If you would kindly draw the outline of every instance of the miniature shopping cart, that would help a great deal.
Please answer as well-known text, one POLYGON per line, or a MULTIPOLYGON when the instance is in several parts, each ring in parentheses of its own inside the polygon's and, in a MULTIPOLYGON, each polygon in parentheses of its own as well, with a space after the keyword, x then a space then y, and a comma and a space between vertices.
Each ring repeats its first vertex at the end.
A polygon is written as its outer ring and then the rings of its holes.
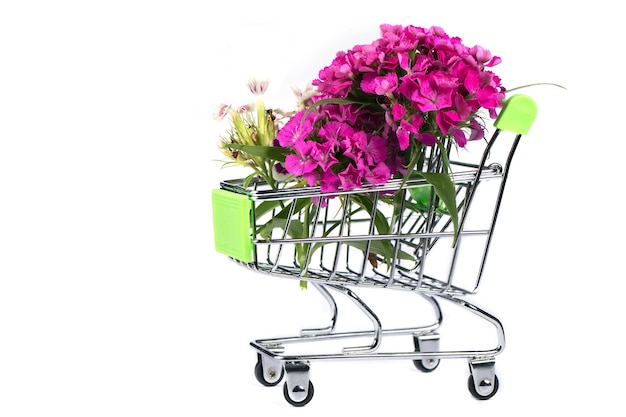
MULTIPOLYGON (((531 97, 519 94, 507 99, 494 126, 496 131, 473 160, 450 160, 450 175, 456 190, 457 220, 455 225, 450 211, 439 199, 432 184, 422 178, 396 179, 380 185, 326 193, 315 187, 273 189, 261 181, 223 180, 212 196, 216 250, 240 265, 261 274, 299 280, 320 292, 330 307, 330 324, 324 328, 303 330, 296 336, 255 340, 250 343, 257 354, 255 377, 264 386, 276 386, 285 378, 283 392, 287 403, 301 407, 311 401, 314 391, 309 375, 312 362, 320 360, 393 359, 411 360, 418 370, 432 372, 443 358, 465 358, 469 364, 468 390, 477 399, 489 399, 498 391, 499 383, 495 371, 495 357, 503 351, 505 344, 503 326, 497 318, 465 299, 477 292, 483 273, 511 162, 520 138, 527 133, 536 116, 537 108, 531 97), (356 293, 360 288, 391 289, 414 292, 430 312, 428 321, 415 327, 384 328, 379 317, 356 293), (440 350, 441 301, 451 303, 495 328, 496 346, 488 349, 440 350), (337 331, 337 305, 336 294, 353 301, 372 323, 372 328, 350 331, 337 331), (409 340, 410 349, 382 350, 383 342, 392 337, 403 337, 409 340), (310 352, 324 341, 340 341, 338 347, 310 352), (502 156, 502 164, 493 160, 502 156), (365 339, 365 344, 353 342, 365 339)), ((440 158, 434 146, 427 164, 440 158)))

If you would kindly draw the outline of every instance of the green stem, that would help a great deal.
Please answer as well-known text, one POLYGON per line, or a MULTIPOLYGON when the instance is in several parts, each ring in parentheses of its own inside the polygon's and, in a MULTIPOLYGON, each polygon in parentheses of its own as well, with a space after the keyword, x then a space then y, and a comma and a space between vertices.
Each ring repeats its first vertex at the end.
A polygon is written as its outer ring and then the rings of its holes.
POLYGON ((547 85, 554 86, 559 88, 566 89, 565 87, 558 84, 552 83, 532 83, 534 84, 529 84, 516 87, 509 89, 506 90, 506 93, 530 87, 542 85, 547 85))

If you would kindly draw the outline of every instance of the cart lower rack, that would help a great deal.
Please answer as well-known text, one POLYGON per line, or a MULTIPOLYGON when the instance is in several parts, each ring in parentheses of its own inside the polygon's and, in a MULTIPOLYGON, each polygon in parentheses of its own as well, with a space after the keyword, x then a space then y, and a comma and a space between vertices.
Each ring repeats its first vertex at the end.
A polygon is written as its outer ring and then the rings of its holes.
POLYGON ((285 399, 294 406, 303 406, 311 401, 314 391, 309 375, 311 362, 320 360, 391 359, 411 360, 420 371, 429 372, 435 370, 442 359, 463 358, 469 363, 468 389, 475 398, 485 400, 496 394, 499 384, 495 369, 495 357, 503 351, 505 342, 503 326, 496 317, 468 301, 465 296, 477 294, 485 266, 512 158, 522 135, 527 133, 536 115, 536 104, 526 95, 514 95, 507 100, 495 124, 495 132, 476 161, 450 161, 453 169, 450 175, 456 190, 456 216, 440 201, 432 185, 423 178, 392 180, 383 185, 326 193, 315 187, 272 189, 262 182, 244 184, 243 180, 222 181, 212 195, 216 250, 240 265, 258 273, 307 282, 327 300, 330 311, 330 323, 324 328, 303 330, 295 336, 254 340, 250 344, 257 354, 255 377, 264 386, 276 386, 284 379, 283 391, 285 399), (431 309, 433 318, 417 326, 398 328, 384 328, 379 317, 355 292, 360 288, 389 289, 415 293, 431 309), (488 349, 441 350, 439 331, 442 321, 441 301, 457 306, 493 326, 496 344, 488 349), (372 329, 340 332, 336 328, 338 307, 336 295, 346 296, 371 320, 372 329), (348 343, 334 350, 290 353, 288 347, 313 346, 312 342, 352 340, 367 340, 367 344, 348 343), (382 342, 393 337, 412 338, 411 350, 382 350, 382 342), (512 137, 496 141, 504 132, 512 133, 512 137), (505 163, 493 162, 501 154, 505 163))

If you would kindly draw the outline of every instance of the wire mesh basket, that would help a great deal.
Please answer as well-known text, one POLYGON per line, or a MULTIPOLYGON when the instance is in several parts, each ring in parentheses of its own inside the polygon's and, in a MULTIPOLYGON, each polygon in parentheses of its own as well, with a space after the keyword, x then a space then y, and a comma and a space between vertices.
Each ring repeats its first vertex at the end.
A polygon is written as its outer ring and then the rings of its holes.
MULTIPOLYGON (((289 403, 300 407, 311 400, 313 389, 308 374, 311 360, 326 359, 377 358, 410 359, 423 371, 432 371, 442 358, 466 358, 470 366, 469 390, 477 399, 491 398, 498 389, 494 357, 504 349, 504 331, 498 319, 462 298, 479 290, 512 159, 521 137, 527 133, 536 115, 535 102, 527 96, 515 95, 508 99, 494 125, 496 129, 477 156, 450 161, 449 175, 456 191, 453 206, 441 200, 433 183, 420 176, 391 180, 384 184, 323 193, 318 187, 274 189, 262 181, 247 182, 242 179, 222 181, 212 196, 216 250, 242 266, 259 273, 311 283, 330 303, 332 314, 331 323, 327 328, 302 332, 300 336, 257 340, 251 343, 258 353, 256 377, 264 385, 275 385, 287 374, 284 392, 289 403), (415 292, 427 299, 435 310, 436 322, 405 329, 384 329, 376 314, 355 294, 358 287, 395 289, 415 292), (449 301, 479 316, 495 327, 498 342, 494 349, 440 350, 438 329, 442 314, 437 300, 449 301), (356 302, 373 323, 373 330, 343 333, 335 332, 337 306, 331 293, 338 291, 356 302), (346 347, 339 352, 286 355, 284 345, 309 341, 370 335, 372 344, 346 347), (381 340, 385 334, 408 334, 414 338, 415 350, 398 352, 380 351, 381 340), (513 138, 499 139, 504 133, 513 133, 513 138)), ((442 172, 440 150, 436 149, 425 155, 423 166, 426 172, 442 172)))

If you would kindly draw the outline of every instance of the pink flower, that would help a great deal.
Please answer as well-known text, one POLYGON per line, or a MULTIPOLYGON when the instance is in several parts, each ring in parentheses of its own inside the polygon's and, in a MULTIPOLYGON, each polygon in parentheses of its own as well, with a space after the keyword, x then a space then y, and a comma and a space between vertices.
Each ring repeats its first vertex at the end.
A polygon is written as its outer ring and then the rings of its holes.
POLYGON ((339 178, 335 173, 330 170, 321 172, 319 183, 321 192, 333 192, 339 189, 340 182, 339 178))
MULTIPOLYGON (((308 116, 306 120, 301 120, 306 110, 302 110, 291 118, 278 133, 276 138, 281 147, 292 147, 296 142, 301 141, 311 133, 313 129, 313 118, 308 116)), ((310 113, 311 116, 314 113, 310 113)))
POLYGON ((408 148, 410 137, 412 135, 417 136, 420 128, 423 122, 423 117, 417 113, 412 116, 410 121, 403 120, 400 122, 400 126, 397 132, 398 140, 400 146, 400 150, 404 150, 408 148))
POLYGON ((368 183, 375 185, 379 184, 383 184, 388 181, 391 177, 391 171, 385 163, 381 163, 376 165, 373 169, 366 172, 365 177, 368 183))
POLYGON ((421 142, 428 146, 434 146, 436 143, 437 139, 433 133, 429 132, 423 132, 425 133, 420 133, 416 135, 416 139, 421 142))
POLYGON ((409 162, 415 158, 409 153, 422 147, 410 146, 416 141, 428 147, 436 146, 439 141, 452 140, 460 147, 484 136, 484 128, 477 122, 481 110, 487 110, 490 117, 495 118, 504 98, 504 91, 500 78, 487 69, 500 63, 500 58, 480 46, 466 47, 460 38, 450 36, 440 27, 421 28, 415 26, 381 25, 379 38, 368 44, 355 45, 351 50, 338 52, 330 64, 322 69, 311 83, 318 90, 309 100, 315 107, 303 121, 303 112, 296 113, 278 133, 278 144, 291 150, 284 164, 288 171, 327 192, 358 187, 364 183, 379 184, 398 174, 402 175, 407 172, 409 162), (339 104, 332 99, 341 99, 339 104))
POLYGON ((475 58, 479 65, 483 65, 487 67, 491 67, 496 65, 501 62, 501 58, 491 55, 491 52, 477 45, 469 49, 469 53, 475 58))
POLYGON ((417 75, 417 87, 411 98, 414 102, 420 111, 425 112, 443 109, 452 105, 452 94, 454 91, 454 82, 449 75, 441 71, 435 71, 425 75, 417 75))
POLYGON ((407 149, 409 146, 411 134, 410 130, 411 126, 409 123, 403 120, 400 126, 396 132, 399 144, 399 148, 403 151, 407 149))
POLYGON ((392 110, 393 120, 397 121, 403 118, 407 111, 405 107, 398 103, 394 103, 392 107, 392 110))
POLYGON ((387 155, 387 148, 385 140, 381 136, 375 135, 371 135, 368 139, 363 151, 364 155, 364 159, 368 162, 369 165, 376 165, 385 160, 387 155))
POLYGON ((361 182, 362 174, 356 167, 351 164, 349 164, 347 168, 342 172, 338 173, 338 177, 342 187, 344 190, 348 190, 359 187, 361 186, 361 182))
POLYGON ((481 86, 480 74, 478 70, 474 68, 468 69, 463 72, 465 72, 464 76, 463 85, 467 91, 471 94, 475 94, 479 90, 481 86))
POLYGON ((302 176, 303 174, 307 174, 315 170, 319 163, 313 158, 312 154, 314 142, 304 141, 298 141, 295 147, 296 153, 287 155, 284 166, 289 172, 297 176, 302 176))
POLYGON ((501 94, 495 87, 487 86, 477 91, 476 96, 480 105, 486 108, 491 109, 501 106, 501 94))
POLYGON ((353 67, 352 56, 343 52, 339 52, 336 57, 330 65, 324 68, 319 72, 318 79, 313 81, 312 84, 317 87, 319 92, 326 95, 330 95, 338 97, 346 97, 352 84, 353 67))
POLYGON ((378 95, 385 95, 393 93, 396 89, 398 85, 398 79, 397 74, 392 72, 387 74, 383 76, 378 76, 373 73, 369 73, 365 74, 361 82, 361 89, 366 93, 374 93, 378 95))
POLYGON ((449 111, 440 111, 436 113, 436 122, 438 126, 443 134, 448 134, 450 127, 458 127, 469 119, 471 115, 470 104, 461 94, 457 94, 454 99, 454 105, 449 111))
POLYGON ((369 166, 374 165, 384 160, 387 154, 387 149, 385 141, 380 136, 374 135, 369 135, 362 131, 356 131, 354 134, 348 137, 341 143, 344 150, 344 155, 350 158, 359 166, 369 166))
POLYGON ((305 180, 309 186, 314 186, 319 182, 320 176, 319 172, 315 170, 305 173, 303 173, 302 176, 305 180))
POLYGON ((450 128, 450 132, 455 141, 459 147, 463 147, 467 144, 467 139, 464 132, 462 130, 455 127, 450 128))
POLYGON ((473 118, 469 126, 470 130, 470 137, 467 139, 470 141, 478 140, 483 138, 484 136, 484 128, 474 119, 473 118))
POLYGON ((338 161, 334 154, 336 146, 336 142, 325 142, 321 143, 313 142, 306 142, 311 144, 311 148, 310 153, 311 158, 317 162, 317 164, 322 170, 326 171, 332 166, 339 162, 338 161))

